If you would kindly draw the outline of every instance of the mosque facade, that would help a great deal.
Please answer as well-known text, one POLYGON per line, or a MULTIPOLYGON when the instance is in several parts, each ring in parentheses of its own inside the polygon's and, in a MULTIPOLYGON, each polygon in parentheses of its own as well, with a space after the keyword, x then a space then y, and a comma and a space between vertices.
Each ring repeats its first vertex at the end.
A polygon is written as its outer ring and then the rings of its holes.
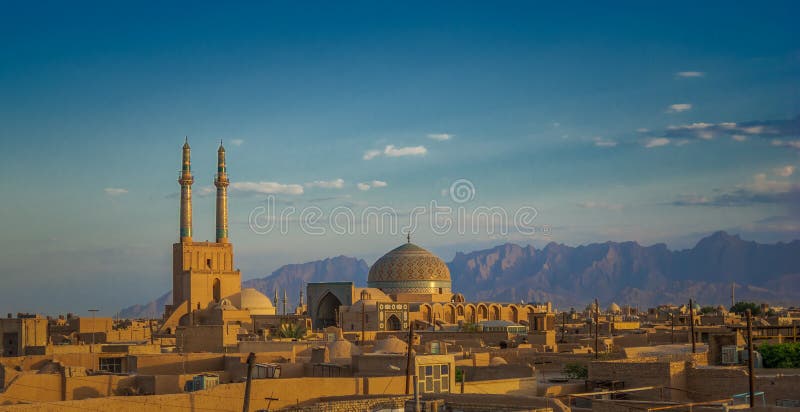
POLYGON ((550 304, 540 305, 491 302, 467 302, 462 294, 453 292, 450 270, 444 261, 429 251, 411 242, 410 236, 405 243, 387 253, 376 261, 369 270, 366 288, 356 287, 353 282, 334 282, 312 283, 307 284, 308 314, 315 330, 331 326, 338 326, 346 332, 415 330, 456 330, 466 325, 497 324, 529 326, 535 315, 552 312, 550 304))
POLYGON ((235 344, 237 335, 260 334, 260 329, 280 327, 287 320, 286 315, 295 316, 304 328, 317 330, 336 325, 345 332, 419 330, 453 330, 471 325, 483 325, 492 328, 535 324, 534 314, 550 313, 550 305, 540 305, 491 302, 467 302, 462 294, 453 292, 450 270, 440 258, 412 242, 409 235, 407 242, 388 252, 370 267, 366 288, 357 287, 351 282, 309 283, 306 288, 307 306, 301 304, 294 314, 276 314, 277 294, 274 303, 256 289, 241 289, 241 273, 235 266, 233 245, 229 239, 227 189, 229 185, 224 147, 221 143, 217 151, 217 169, 214 179, 216 190, 215 241, 195 242, 192 235, 192 186, 194 182, 191 166, 191 149, 187 140, 182 147, 182 164, 178 180, 181 190, 180 200, 179 241, 173 244, 173 302, 166 306, 164 320, 159 332, 165 335, 197 333, 201 330, 225 331, 215 339, 224 345, 235 344), (211 329, 206 326, 220 326, 211 329))

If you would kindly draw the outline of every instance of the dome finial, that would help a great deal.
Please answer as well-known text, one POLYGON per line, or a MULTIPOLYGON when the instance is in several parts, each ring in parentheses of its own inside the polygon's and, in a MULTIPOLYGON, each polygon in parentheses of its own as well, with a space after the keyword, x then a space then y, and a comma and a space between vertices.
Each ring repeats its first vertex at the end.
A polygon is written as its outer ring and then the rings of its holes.
POLYGON ((411 231, 409 230, 406 235, 407 235, 407 243, 411 243, 411 231))

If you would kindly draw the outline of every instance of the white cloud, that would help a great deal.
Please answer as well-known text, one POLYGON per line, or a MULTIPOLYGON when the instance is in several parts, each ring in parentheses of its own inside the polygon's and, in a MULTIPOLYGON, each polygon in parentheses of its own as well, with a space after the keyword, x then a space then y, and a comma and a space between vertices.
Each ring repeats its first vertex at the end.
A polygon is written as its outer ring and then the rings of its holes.
POLYGON ((764 126, 752 126, 748 127, 744 127, 740 129, 745 133, 750 134, 760 134, 764 132, 765 128, 764 126))
POLYGON ((601 137, 596 137, 592 140, 594 141, 594 145, 598 147, 614 147, 618 144, 615 140, 605 139, 601 137))
POLYGON ((736 141, 741 142, 747 140, 747 137, 743 135, 735 134, 730 136, 732 137, 731 138, 736 141))
POLYGON ((792 175, 796 169, 795 166, 790 165, 786 165, 788 166, 785 166, 774 169, 774 173, 779 176, 786 177, 788 177, 792 175))
POLYGON ((676 76, 686 78, 691 78, 702 77, 706 74, 704 72, 696 71, 682 71, 676 73, 676 76))
POLYGON ((434 133, 432 134, 428 134, 427 137, 434 140, 440 141, 444 141, 452 139, 455 135, 444 133, 434 133))
POLYGON ((313 182, 305 183, 305 187, 323 188, 330 189, 340 189, 344 187, 344 180, 340 178, 328 181, 319 180, 313 182))
POLYGON ((558 128, 560 127, 560 123, 558 122, 553 122, 552 124, 554 128, 558 128))
POLYGON ((371 189, 372 188, 380 188, 388 186, 387 182, 384 181, 374 180, 370 182, 361 182, 357 183, 357 188, 362 191, 366 191, 371 189))
POLYGON ((365 160, 370 160, 381 155, 382 152, 379 150, 369 150, 364 153, 363 158, 365 160))
POLYGON ((365 160, 370 160, 382 155, 388 157, 420 156, 423 156, 427 154, 427 150, 423 145, 418 146, 398 147, 394 145, 387 145, 383 151, 377 150, 369 150, 364 153, 363 158, 365 160))
POLYGON ((795 186, 789 181, 785 181, 769 180, 764 172, 754 175, 753 182, 743 186, 747 189, 757 193, 782 193, 790 191, 795 186))
POLYGON ((645 128, 639 128, 635 130, 639 133, 646 133, 650 131, 649 129, 645 128))
POLYGON ((578 203, 578 206, 582 208, 593 209, 601 209, 617 211, 621 210, 624 206, 620 204, 614 204, 601 201, 587 201, 585 202, 578 203))
POLYGON ((242 139, 233 139, 230 141, 232 145, 237 146, 237 147, 242 145, 244 142, 244 140, 242 139))
POLYGON ((679 113, 687 111, 691 109, 692 108, 692 104, 686 103, 682 103, 680 104, 673 104, 668 107, 668 112, 671 113, 679 113))
POLYGON ((663 146, 670 144, 670 140, 666 138, 660 137, 658 138, 651 138, 645 145, 646 148, 651 148, 663 146))
POLYGON ((698 123, 693 123, 688 125, 676 126, 668 126, 668 130, 700 130, 710 128, 715 125, 711 123, 697 122, 698 123))
POLYGON ((686 195, 681 195, 677 201, 673 202, 674 205, 687 206, 703 205, 707 205, 711 203, 712 199, 708 198, 709 197, 693 194, 688 194, 686 195))
POLYGON ((128 190, 123 188, 104 188, 104 191, 107 195, 112 196, 117 196, 128 193, 128 190))
POLYGON ((282 194, 297 195, 304 194, 303 186, 298 184, 283 184, 275 182, 235 182, 231 184, 232 189, 243 192, 249 192, 267 194, 282 194))
POLYGON ((800 140, 786 140, 788 141, 778 139, 774 139, 771 143, 773 146, 784 147, 789 147, 797 149, 800 149, 800 140))
POLYGON ((200 186, 196 191, 196 193, 200 196, 207 196, 215 192, 215 188, 212 186, 200 186))
POLYGON ((427 154, 427 149, 423 146, 396 147, 393 145, 387 145, 384 150, 384 155, 388 157, 416 156, 423 156, 427 154))

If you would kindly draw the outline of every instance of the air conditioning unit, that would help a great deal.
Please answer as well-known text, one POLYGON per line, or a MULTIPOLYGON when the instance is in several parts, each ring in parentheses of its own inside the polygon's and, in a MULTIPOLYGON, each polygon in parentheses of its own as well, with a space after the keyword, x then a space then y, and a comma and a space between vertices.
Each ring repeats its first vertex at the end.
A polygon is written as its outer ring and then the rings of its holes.
POLYGON ((721 364, 726 365, 734 365, 739 363, 738 348, 734 345, 726 345, 721 347, 721 364))

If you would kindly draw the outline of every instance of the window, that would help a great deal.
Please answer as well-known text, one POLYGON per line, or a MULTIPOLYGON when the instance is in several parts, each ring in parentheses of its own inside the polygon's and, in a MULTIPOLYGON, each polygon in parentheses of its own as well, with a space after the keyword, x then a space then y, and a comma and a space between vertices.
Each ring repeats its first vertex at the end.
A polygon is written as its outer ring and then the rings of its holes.
POLYGON ((99 358, 99 370, 108 372, 113 373, 122 373, 122 358, 115 357, 117 358, 99 358))
POLYGON ((420 393, 446 393, 450 391, 449 382, 449 365, 445 364, 438 364, 434 365, 418 366, 418 389, 420 393))

